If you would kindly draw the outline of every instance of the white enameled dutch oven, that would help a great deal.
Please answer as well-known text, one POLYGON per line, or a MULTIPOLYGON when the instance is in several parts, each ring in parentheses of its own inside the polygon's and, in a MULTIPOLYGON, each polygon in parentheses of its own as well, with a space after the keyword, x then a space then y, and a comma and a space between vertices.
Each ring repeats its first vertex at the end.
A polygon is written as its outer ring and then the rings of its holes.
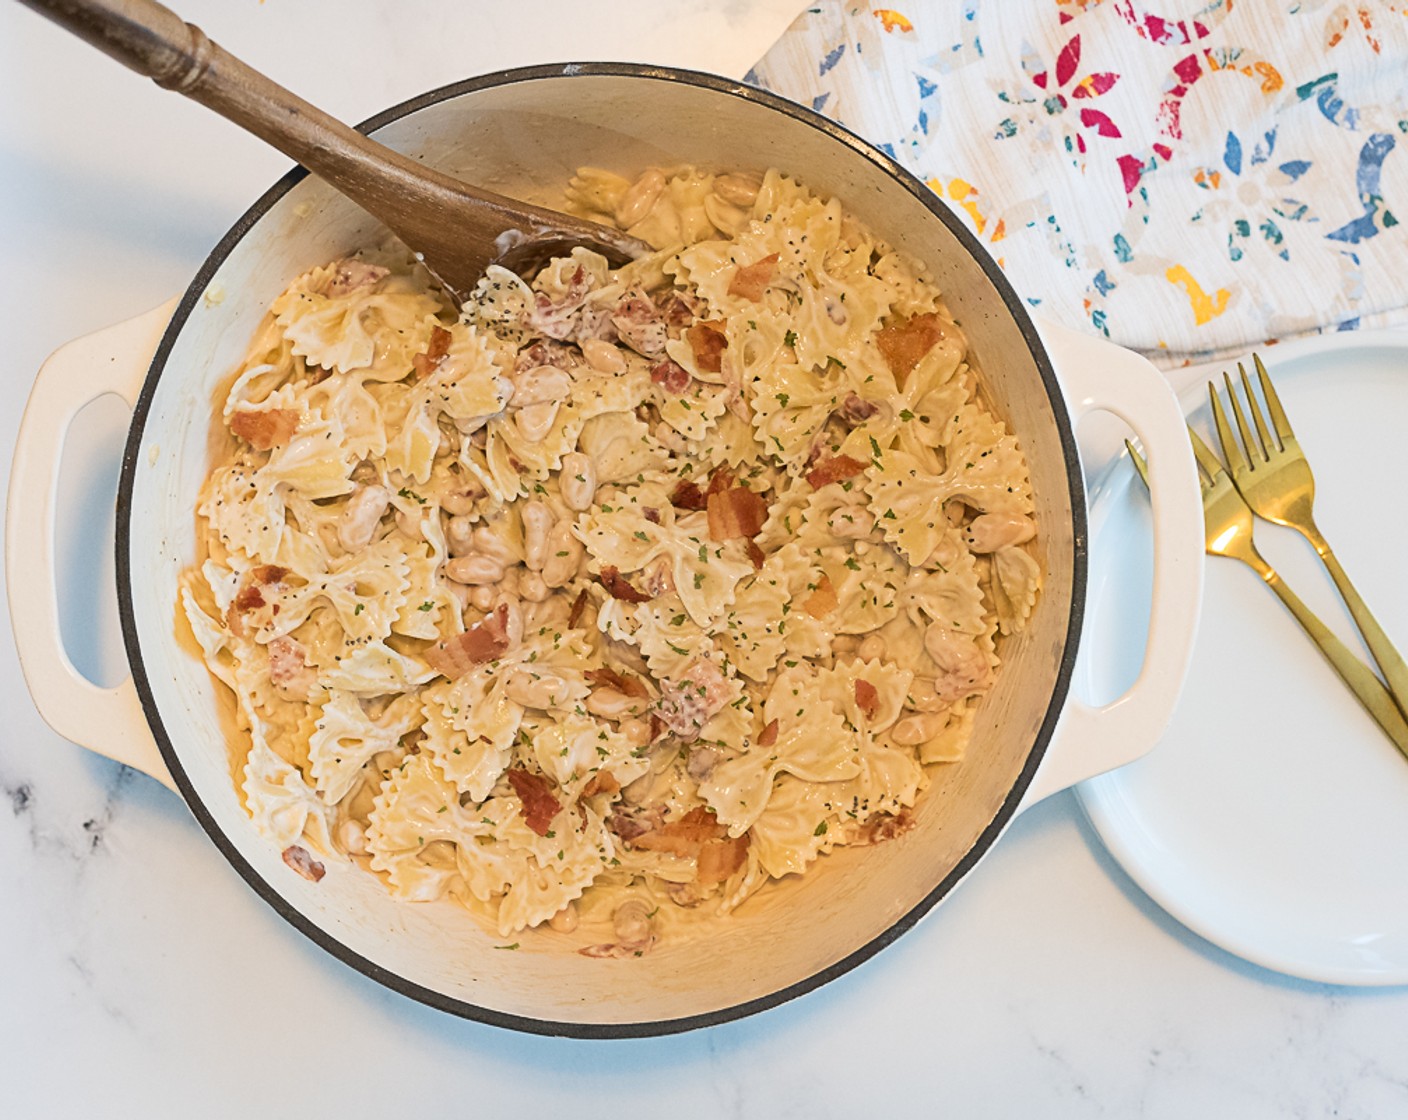
POLYGON ((1004 667, 979 716, 966 761, 936 770, 911 831, 888 845, 837 851, 816 872, 758 897, 713 932, 627 960, 589 960, 543 934, 511 954, 454 903, 411 905, 393 901, 373 875, 333 859, 316 885, 291 872, 241 810, 223 722, 226 703, 202 664, 178 635, 178 575, 197 558, 195 498, 207 471, 216 388, 239 360, 271 300, 299 273, 378 239, 375 222, 320 182, 296 170, 272 187, 220 242, 180 301, 63 347, 44 365, 29 401, 17 445, 7 514, 9 600, 25 675, 40 712, 60 735, 152 775, 179 793, 237 872, 290 923, 338 958, 397 991, 454 1014, 531 1032, 598 1037, 662 1034, 713 1024, 777 1005, 851 969, 907 930, 970 872, 1022 806, 1146 753, 1170 716, 1190 653, 1201 586, 1201 515, 1189 445, 1176 401, 1153 366, 1131 353, 1056 327, 1037 329, 989 255, 928 188, 844 129, 783 99, 714 77, 637 65, 571 65, 504 72, 438 90, 389 110, 362 127, 384 143, 490 188, 554 206, 575 167, 592 164, 623 171, 688 162, 721 169, 780 169, 842 203, 884 240, 927 262, 972 345, 993 405, 1020 437, 1031 470, 1045 584, 1028 630, 1002 647, 1004 667), (1145 660, 1135 684, 1116 702, 1094 709, 1068 694, 1086 603, 1086 505, 1073 426, 1096 409, 1116 413, 1138 433, 1153 465, 1153 608, 1145 660), (61 646, 53 558, 57 471, 69 423, 83 404, 112 392, 134 409, 117 502, 117 593, 132 678, 114 689, 97 688, 78 674, 61 646))

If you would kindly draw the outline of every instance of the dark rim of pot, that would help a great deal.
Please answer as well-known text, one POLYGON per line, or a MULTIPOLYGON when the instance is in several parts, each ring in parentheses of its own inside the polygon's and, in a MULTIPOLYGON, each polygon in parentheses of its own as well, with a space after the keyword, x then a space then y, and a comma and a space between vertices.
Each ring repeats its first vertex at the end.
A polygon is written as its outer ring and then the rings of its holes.
POLYGON ((335 957, 374 980, 421 1003, 464 1018, 534 1034, 595 1039, 650 1037, 682 1032, 738 1019, 779 1005, 819 987, 858 966, 912 928, 985 854, 1014 814, 1047 749, 1069 690, 1082 625, 1087 571, 1087 532, 1084 487, 1073 431, 1051 363, 1020 298, 978 240, 923 183, 889 157, 842 126, 794 102, 746 84, 699 72, 639 64, 584 63, 535 66, 502 71, 458 82, 405 101, 358 125, 367 134, 425 107, 483 89, 546 79, 609 76, 691 84, 767 107, 828 135, 883 169, 940 220, 981 267, 1000 295, 1034 357, 1058 430, 1069 481, 1073 526, 1072 600, 1066 640, 1050 702, 1027 760, 996 815, 960 862, 930 893, 886 930, 829 967, 766 996, 705 1013, 666 1020, 625 1023, 560 1022, 505 1013, 452 998, 408 980, 357 953, 292 907, 243 857, 205 807, 187 775, 156 704, 139 641, 133 607, 130 537, 134 480, 147 421, 155 392, 179 333, 215 273, 245 235, 308 172, 298 167, 284 176, 239 219, 210 254, 187 289, 157 349, 135 410, 124 453, 117 503, 116 566, 121 630, 135 685, 164 760, 192 812, 224 856, 259 896, 301 933, 335 957))

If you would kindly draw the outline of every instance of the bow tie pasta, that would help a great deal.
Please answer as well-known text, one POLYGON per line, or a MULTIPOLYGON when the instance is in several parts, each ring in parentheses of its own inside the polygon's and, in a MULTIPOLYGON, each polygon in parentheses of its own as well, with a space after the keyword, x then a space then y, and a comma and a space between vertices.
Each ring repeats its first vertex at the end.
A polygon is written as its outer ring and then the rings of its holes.
POLYGON ((881 842, 905 831, 934 766, 961 763, 973 715, 999 668, 1000 636, 1023 628, 1039 591, 1030 487, 1018 439, 979 401, 963 338, 922 269, 871 236, 840 208, 785 177, 649 171, 634 182, 586 168, 570 184, 575 208, 651 241, 658 251, 619 269, 581 248, 527 279, 494 266, 459 313, 405 253, 387 250, 340 260, 297 277, 273 305, 218 410, 230 438, 200 497, 203 563, 185 574, 180 605, 212 675, 234 694, 243 741, 236 747, 242 804, 299 874, 372 873, 400 900, 457 899, 506 937, 546 924, 591 956, 638 956, 700 915, 726 916, 774 879, 806 874, 834 847, 881 842))

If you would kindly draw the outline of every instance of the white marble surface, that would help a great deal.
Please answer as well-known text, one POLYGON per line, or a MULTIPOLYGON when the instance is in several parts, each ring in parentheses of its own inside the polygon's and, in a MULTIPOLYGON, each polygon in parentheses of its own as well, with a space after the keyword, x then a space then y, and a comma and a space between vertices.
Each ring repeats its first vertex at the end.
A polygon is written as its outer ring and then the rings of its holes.
MULTIPOLYGON (((1400 1117, 1408 1114, 1408 991, 1337 989, 1290 980, 1240 962, 1188 933, 1146 900, 1101 851, 1068 793, 1030 810, 951 900, 878 958, 818 992, 756 1018, 669 1039, 602 1043, 540 1039, 457 1020, 391 993, 323 954, 262 904, 227 865, 174 794, 62 741, 43 725, 24 688, 11 642, 0 643, 0 1116, 402 1116, 436 1109, 521 1116, 838 1117, 902 1110, 908 1115, 1063 1117, 1400 1117)), ((44 354, 69 338, 144 310, 178 290, 228 223, 285 167, 285 160, 194 107, 147 85, 12 3, 0 5, 0 313, 7 358, 0 366, 0 470, 7 471, 22 401, 44 354)), ((740 74, 794 4, 737 0, 599 0, 507 6, 431 0, 393 6, 361 0, 188 0, 182 11, 231 48, 333 111, 353 121, 423 89, 504 64, 588 56, 642 58, 740 74), (643 34, 622 39, 612 28, 634 21, 643 34)), ((92 422, 66 488, 77 514, 60 536, 75 654, 99 676, 119 676, 108 549, 121 410, 109 409, 92 422)))

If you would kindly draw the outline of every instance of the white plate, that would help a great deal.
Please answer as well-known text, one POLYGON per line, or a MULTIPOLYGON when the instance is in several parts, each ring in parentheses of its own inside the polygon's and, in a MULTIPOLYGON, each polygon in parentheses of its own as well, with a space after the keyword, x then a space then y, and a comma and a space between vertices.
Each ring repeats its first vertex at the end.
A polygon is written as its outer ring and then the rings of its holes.
MULTIPOLYGON (((1200 631, 1181 704, 1164 739, 1146 758, 1077 788, 1081 804, 1111 854, 1149 895, 1190 929, 1247 960, 1306 980, 1352 985, 1408 984, 1408 761, 1397 753, 1272 593, 1248 567, 1231 560, 1209 557, 1200 631)), ((1408 333, 1382 332, 1325 337, 1261 350, 1316 477, 1318 523, 1367 602, 1401 650, 1408 648, 1408 333)), ((1124 457, 1092 495, 1092 556, 1104 558, 1092 571, 1092 654, 1083 660, 1086 689, 1116 694, 1137 672, 1142 644, 1120 648, 1106 641, 1115 612, 1147 612, 1149 556, 1146 498, 1124 457)), ((1256 539, 1266 557, 1333 630, 1368 660, 1347 613, 1313 552, 1297 533, 1257 521, 1256 539)), ((1201 383, 1184 397, 1194 427, 1210 432, 1206 390, 1201 383)))

